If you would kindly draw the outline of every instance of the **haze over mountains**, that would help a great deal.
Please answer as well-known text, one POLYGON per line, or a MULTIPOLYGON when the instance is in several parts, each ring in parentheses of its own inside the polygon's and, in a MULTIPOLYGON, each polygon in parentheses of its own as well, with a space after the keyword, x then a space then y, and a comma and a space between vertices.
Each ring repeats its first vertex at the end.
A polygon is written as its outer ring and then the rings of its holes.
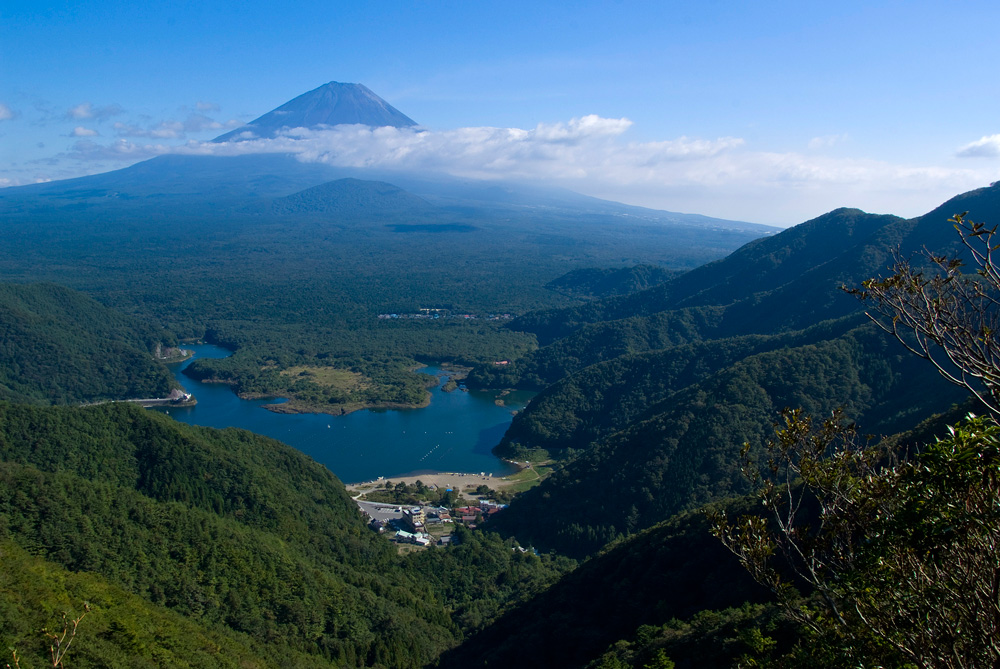
MULTIPOLYGON (((384 169, 335 167, 321 162, 303 162, 288 154, 251 151, 248 155, 228 156, 171 155, 154 158, 120 170, 79 178, 0 190, 0 205, 9 213, 42 207, 131 209, 168 201, 171 208, 203 208, 206 202, 216 205, 246 205, 246 199, 284 197, 335 179, 347 178, 390 183, 417 196, 452 209, 443 215, 453 215, 455 209, 513 209, 522 213, 585 214, 612 217, 628 217, 625 224, 642 221, 708 228, 713 231, 706 239, 706 246, 713 246, 712 235, 723 229, 764 235, 776 230, 767 226, 643 208, 606 201, 539 184, 464 179, 426 171, 418 173, 384 169)), ((216 138, 214 143, 244 143, 251 139, 274 138, 287 129, 319 131, 343 124, 403 128, 416 124, 363 85, 331 82, 294 99, 243 126, 216 138)))

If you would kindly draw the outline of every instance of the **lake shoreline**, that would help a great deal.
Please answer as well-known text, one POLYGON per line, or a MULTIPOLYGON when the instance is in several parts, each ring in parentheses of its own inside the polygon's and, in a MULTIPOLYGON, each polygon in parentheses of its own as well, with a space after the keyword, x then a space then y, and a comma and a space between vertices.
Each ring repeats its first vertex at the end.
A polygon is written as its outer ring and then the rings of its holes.
MULTIPOLYGON (((198 379, 183 373, 191 361, 169 366, 179 383, 198 397, 198 407, 156 407, 183 422, 217 428, 237 427, 274 438, 290 445, 329 468, 342 481, 371 481, 382 475, 421 481, 437 473, 467 473, 459 479, 466 485, 476 473, 495 473, 497 479, 517 472, 517 466, 498 458, 491 452, 511 422, 511 408, 519 408, 530 399, 530 394, 504 397, 506 408, 495 405, 495 392, 443 392, 442 383, 464 370, 425 364, 429 389, 420 404, 336 405, 313 405, 285 401, 274 393, 267 396, 234 393, 234 384, 220 379, 198 379)), ((232 352, 213 344, 186 345, 195 349, 196 358, 228 357, 232 352)))
MULTIPOLYGON (((425 400, 419 404, 393 403, 357 403, 341 405, 317 405, 286 398, 286 402, 262 405, 262 408, 277 414, 324 414, 336 416, 343 416, 357 411, 386 409, 390 410, 420 409, 429 407, 431 399, 429 392, 425 400)), ((272 399, 279 399, 272 396, 249 393, 238 393, 239 398, 247 400, 272 399)))

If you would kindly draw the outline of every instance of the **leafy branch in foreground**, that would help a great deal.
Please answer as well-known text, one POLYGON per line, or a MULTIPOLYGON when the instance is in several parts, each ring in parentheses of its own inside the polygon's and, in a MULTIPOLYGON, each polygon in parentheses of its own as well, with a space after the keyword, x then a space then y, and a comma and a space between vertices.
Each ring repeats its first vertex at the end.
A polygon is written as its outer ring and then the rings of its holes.
POLYGON ((70 619, 64 611, 62 617, 62 632, 55 631, 42 630, 50 640, 50 654, 53 668, 63 666, 62 662, 76 636, 79 624, 90 611, 90 605, 85 603, 83 612, 76 618, 70 619))
MULTIPOLYGON (((91 610, 90 605, 84 602, 84 612, 75 618, 69 618, 68 613, 63 611, 62 618, 62 631, 54 631, 44 628, 40 631, 49 639, 49 651, 52 668, 64 667, 63 661, 77 633, 79 625, 91 610)), ((6 669, 20 669, 20 657, 15 647, 10 649, 14 665, 6 664, 6 669)))
POLYGON ((961 270, 967 263, 960 258, 924 251, 922 255, 931 272, 927 273, 896 251, 891 277, 866 279, 860 288, 845 288, 846 292, 873 304, 881 318, 868 314, 871 319, 913 353, 931 362, 946 379, 969 390, 996 416, 1000 416, 1000 325, 1000 274, 992 254, 1000 248, 996 243, 997 227, 969 221, 965 212, 950 219, 956 229, 974 273, 968 274, 961 270))
POLYGON ((796 411, 785 411, 783 426, 768 445, 765 466, 748 465, 748 471, 758 480, 761 501, 768 517, 716 518, 714 532, 759 582, 773 589, 791 617, 805 626, 814 636, 815 643, 828 645, 840 662, 849 658, 864 665, 973 668, 998 666, 1000 662, 1000 476, 1000 428, 990 419, 972 416, 950 430, 950 434, 908 462, 892 463, 880 448, 860 446, 852 426, 843 426, 839 415, 818 424, 796 411), (815 603, 807 606, 794 587, 797 582, 815 593, 815 603))

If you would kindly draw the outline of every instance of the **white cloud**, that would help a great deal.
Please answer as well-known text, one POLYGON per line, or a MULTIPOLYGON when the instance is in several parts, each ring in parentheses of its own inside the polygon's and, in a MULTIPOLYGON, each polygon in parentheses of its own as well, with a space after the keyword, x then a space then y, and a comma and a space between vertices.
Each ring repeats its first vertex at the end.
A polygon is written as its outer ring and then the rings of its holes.
POLYGON ((978 140, 970 143, 959 149, 956 155, 959 157, 1000 157, 1000 134, 993 134, 995 135, 985 136, 978 140))
POLYGON ((71 108, 67 112, 67 117, 77 119, 88 119, 93 117, 92 106, 88 101, 71 108))
POLYGON ((76 126, 71 133, 71 136, 76 137, 90 137, 97 136, 100 134, 95 130, 91 129, 80 126, 76 126))
POLYGON ((814 137, 808 143, 808 149, 813 150, 818 150, 831 147, 844 142, 848 139, 848 134, 835 134, 833 135, 829 135, 814 137))
POLYGON ((8 106, 4 103, 0 103, 0 121, 11 120, 15 118, 17 114, 8 106))
POLYGON ((220 110, 220 106, 218 104, 209 102, 202 101, 198 101, 196 104, 197 111, 202 112, 216 112, 220 110))
POLYGON ((172 121, 145 128, 115 124, 120 140, 106 145, 87 140, 78 141, 69 155, 80 161, 131 162, 167 153, 228 156, 257 153, 290 153, 303 162, 320 162, 338 166, 449 174, 467 178, 525 180, 562 186, 594 196, 675 211, 695 211, 709 215, 774 223, 795 223, 844 205, 908 216, 924 213, 949 197, 997 179, 989 170, 903 165, 882 161, 828 157, 812 153, 756 151, 738 136, 710 139, 683 137, 655 142, 628 142, 624 136, 631 124, 630 120, 586 116, 562 123, 540 124, 533 129, 477 127, 440 131, 421 129, 344 125, 320 129, 290 128, 275 138, 222 143, 190 141, 179 145, 174 140, 196 129, 216 129, 213 121, 193 115, 184 123, 172 121), (147 143, 131 141, 140 138, 154 140, 147 143))
POLYGON ((124 110, 120 105, 116 104, 107 105, 100 107, 95 107, 89 102, 85 102, 70 108, 66 113, 66 118, 79 120, 84 119, 90 119, 103 120, 110 117, 123 114, 124 110))

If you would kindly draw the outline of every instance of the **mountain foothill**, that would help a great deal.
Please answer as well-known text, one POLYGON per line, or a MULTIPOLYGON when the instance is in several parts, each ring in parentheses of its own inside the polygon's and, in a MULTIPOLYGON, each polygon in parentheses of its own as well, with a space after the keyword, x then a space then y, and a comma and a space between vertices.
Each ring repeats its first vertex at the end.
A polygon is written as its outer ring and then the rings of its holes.
MULTIPOLYGON (((541 186, 308 163, 283 154, 162 156, 115 172, 0 191, 0 542, 0 647, 15 647, 33 665, 47 660, 46 626, 85 614, 70 655, 72 666, 678 666, 731 666, 766 639, 769 652, 796 647, 802 633, 709 531, 708 511, 752 512, 756 502, 741 469, 745 442, 757 454, 786 406, 822 417, 840 409, 866 434, 892 437, 900 448, 926 443, 973 406, 965 395, 875 326, 844 288, 886 272, 894 257, 961 251, 949 218, 964 211, 976 221, 1000 221, 1000 185, 971 191, 914 220, 841 208, 786 230, 633 207, 541 186), (242 396, 286 396, 296 410, 338 413, 363 407, 418 406, 426 399, 426 379, 412 370, 428 360, 470 366, 469 387, 537 391, 494 450, 505 459, 549 462, 555 471, 476 531, 460 530, 461 545, 404 555, 367 527, 339 479, 288 445, 241 430, 196 428, 118 400, 162 396, 178 387, 160 357, 184 340, 204 340, 233 350, 230 358, 197 361, 188 369, 195 378, 229 383, 242 396), (358 382, 346 389, 284 372, 293 368, 349 370, 358 382), (441 318, 398 318, 433 309, 441 318)), ((346 124, 411 128, 417 124, 361 85, 330 82, 215 140, 235 144, 346 124)))

